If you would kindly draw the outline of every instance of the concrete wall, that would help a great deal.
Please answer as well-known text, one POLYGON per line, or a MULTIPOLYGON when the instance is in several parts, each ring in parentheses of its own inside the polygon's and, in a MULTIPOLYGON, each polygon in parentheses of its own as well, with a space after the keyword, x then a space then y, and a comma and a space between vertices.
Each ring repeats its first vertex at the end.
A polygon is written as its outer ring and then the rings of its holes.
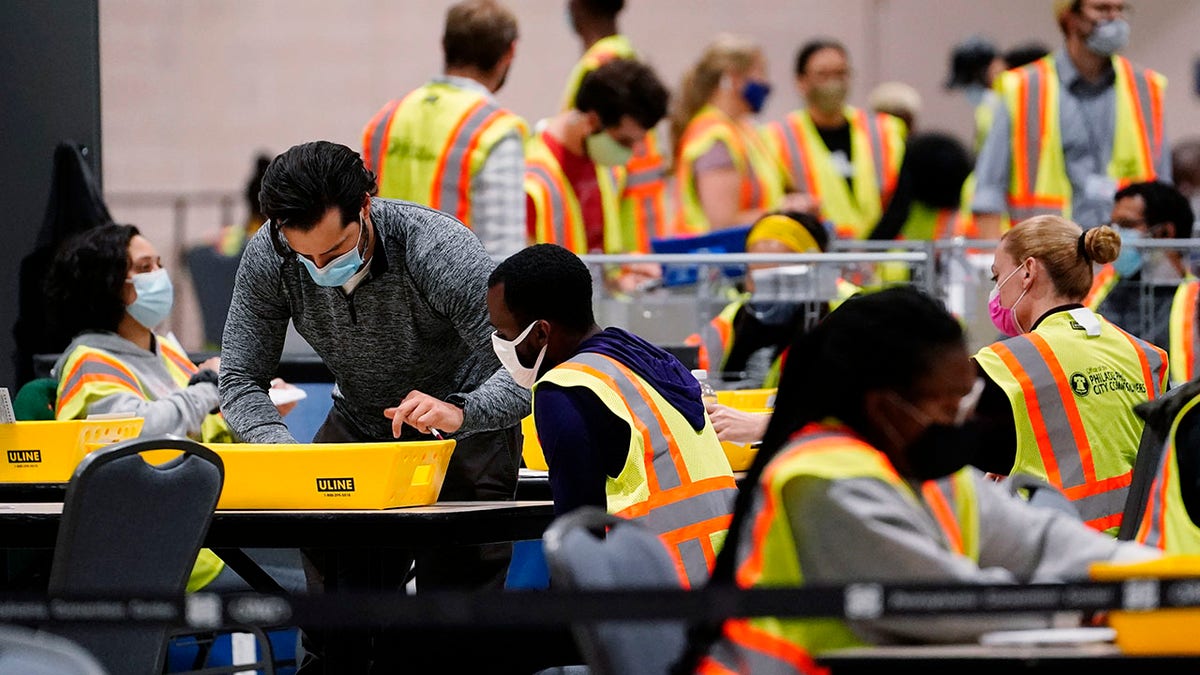
MULTIPOLYGON (((447 0, 102 0, 100 4, 105 184, 115 215, 145 227, 164 250, 175 247, 169 207, 135 207, 119 197, 122 192, 240 191, 256 150, 279 152, 295 143, 321 138, 359 147, 362 125, 384 102, 420 84, 442 66, 439 42, 447 0)), ((895 78, 913 84, 925 98, 921 126, 951 131, 967 141, 973 121, 966 101, 941 90, 953 43, 979 32, 1005 48, 1033 37, 1055 46, 1060 39, 1046 0, 630 0, 621 27, 672 87, 716 32, 731 31, 755 37, 766 47, 774 92, 762 117, 778 118, 797 103, 790 76, 795 48, 808 38, 825 34, 842 40, 850 48, 855 76, 851 102, 862 102, 874 84, 895 78)), ((562 0, 507 0, 519 18, 521 35, 517 60, 500 100, 532 121, 555 111, 566 76, 580 50, 567 25, 562 0)), ((1200 4, 1192 0, 1146 0, 1136 4, 1130 58, 1165 72, 1172 82, 1167 99, 1168 131, 1174 139, 1200 130, 1200 114, 1191 82, 1200 4)), ((211 233, 221 220, 217 206, 189 209, 186 239, 195 241, 211 233)), ((175 326, 187 347, 198 346, 198 329, 186 302, 175 326)), ((233 217, 241 218, 240 200, 233 217)))

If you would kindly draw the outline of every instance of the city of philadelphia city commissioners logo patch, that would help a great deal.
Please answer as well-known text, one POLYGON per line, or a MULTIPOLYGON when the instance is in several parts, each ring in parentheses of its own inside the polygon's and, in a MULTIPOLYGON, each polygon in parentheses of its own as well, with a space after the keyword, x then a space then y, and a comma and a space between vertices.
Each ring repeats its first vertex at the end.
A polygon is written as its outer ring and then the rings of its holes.
POLYGON ((1072 389, 1077 396, 1081 397, 1085 397, 1089 394, 1091 389, 1088 377, 1081 372, 1075 372, 1070 377, 1070 381, 1072 389))

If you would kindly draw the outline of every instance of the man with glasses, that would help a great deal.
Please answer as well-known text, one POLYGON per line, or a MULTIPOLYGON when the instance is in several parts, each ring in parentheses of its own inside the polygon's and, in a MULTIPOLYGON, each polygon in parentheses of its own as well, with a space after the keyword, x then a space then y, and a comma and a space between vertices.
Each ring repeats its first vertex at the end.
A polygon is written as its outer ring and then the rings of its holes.
MULTIPOLYGON (((513 500, 520 452, 519 421, 530 410, 530 393, 504 372, 492 349, 486 302, 488 274, 494 266, 479 240, 452 216, 412 203, 375 198, 376 180, 356 152, 342 145, 321 141, 295 146, 273 160, 266 170, 259 199, 268 223, 250 241, 243 255, 224 332, 219 385, 223 415, 236 434, 249 443, 295 443, 267 394, 281 354, 289 319, 327 365, 335 379, 332 410, 316 435, 315 442, 367 442, 427 440, 440 433, 458 441, 439 497, 443 500, 513 500)), ((511 548, 496 546, 416 559, 419 590, 432 586, 481 587, 502 585, 511 548)), ((383 572, 399 587, 410 566, 402 559, 383 572)))
POLYGON ((976 187, 972 206, 981 237, 998 238, 1005 214, 1014 223, 1036 215, 1051 214, 1067 217, 1087 229, 1107 222, 1118 185, 1170 178, 1170 160, 1163 119, 1166 78, 1153 70, 1136 68, 1117 54, 1129 40, 1128 5, 1124 0, 1054 0, 1055 15, 1064 37, 1064 46, 1052 54, 1021 68, 1003 73, 996 84, 1001 97, 994 110, 994 122, 976 163, 976 187))
POLYGON ((1157 345, 1170 345, 1170 362, 1173 383, 1181 383, 1193 378, 1196 288, 1186 249, 1140 248, 1132 243, 1142 240, 1188 239, 1192 236, 1194 215, 1188 200, 1173 186, 1159 181, 1130 184, 1117 192, 1110 220, 1122 237, 1122 246, 1118 259, 1096 273, 1092 291, 1084 303, 1122 328, 1157 345))

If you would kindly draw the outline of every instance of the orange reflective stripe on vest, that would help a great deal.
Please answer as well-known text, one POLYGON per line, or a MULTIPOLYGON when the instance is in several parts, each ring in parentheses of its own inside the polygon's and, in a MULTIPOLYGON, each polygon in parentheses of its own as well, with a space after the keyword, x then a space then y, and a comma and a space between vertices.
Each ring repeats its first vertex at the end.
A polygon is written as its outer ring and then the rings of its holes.
POLYGON ((1010 198, 1014 207, 1028 209, 1044 209, 1061 211, 1065 203, 1062 198, 1041 198, 1036 195, 1037 174, 1040 161, 1040 150, 1048 123, 1048 88, 1053 79, 1048 61, 1044 59, 1033 63, 1028 70, 1022 70, 1029 76, 1018 80, 1018 100, 1024 103, 1018 105, 1013 119, 1015 139, 1013 150, 1013 169, 1016 189, 1010 198))
MULTIPOLYGON (((1079 511, 1083 520, 1093 527, 1102 530, 1119 525, 1130 483, 1131 472, 1103 479, 1097 479, 1091 444, 1083 424, 1070 382, 1053 352, 1043 337, 1035 333, 1029 333, 991 346, 993 350, 1017 380, 1022 390, 1037 446, 1049 482, 1062 490, 1079 511)), ((1131 339, 1141 362, 1151 398, 1156 396, 1165 373, 1165 359, 1153 348, 1131 339)))
POLYGON ((1092 286, 1082 304, 1096 312, 1118 280, 1119 276, 1116 272, 1114 267, 1111 263, 1105 265, 1095 274, 1092 286))
MULTIPOLYGON (((777 506, 773 493, 770 489, 778 469, 786 464, 787 458, 802 453, 840 452, 844 449, 847 437, 845 433, 833 430, 806 434, 804 444, 795 446, 776 456, 761 475, 759 488, 762 492, 763 500, 751 526, 751 538, 753 545, 750 555, 739 566, 736 573, 736 581, 744 587, 752 587, 761 576, 765 551, 763 544, 774 519, 777 506)), ((795 435, 804 435, 809 426, 795 435)))
POLYGON ((765 673, 781 675, 795 673, 801 675, 815 675, 829 672, 817 664, 803 647, 766 631, 757 628, 745 619, 731 619, 726 621, 722 629, 723 637, 729 642, 717 641, 698 667, 698 673, 723 675, 727 673, 750 674, 765 673), (729 643, 741 648, 735 651, 729 643))
POLYGON ((1172 324, 1170 328, 1170 364, 1174 379, 1180 384, 1190 380, 1196 376, 1196 357, 1200 350, 1200 335, 1197 331, 1197 311, 1200 307, 1200 281, 1189 280, 1181 283, 1173 300, 1172 311, 1172 324))
POLYGON ((364 153, 363 161, 367 168, 376 174, 377 185, 382 180, 383 162, 382 160, 386 141, 389 136, 389 131, 395 112, 408 96, 412 96, 414 92, 410 92, 404 99, 396 99, 387 103, 365 127, 362 142, 364 153))
POLYGON ((576 241, 576 232, 582 228, 582 224, 575 224, 571 208, 569 209, 564 196, 569 187, 560 173, 539 163, 531 161, 527 163, 526 173, 542 183, 549 202, 539 205, 543 209, 549 208, 551 232, 537 232, 533 234, 538 242, 557 244, 577 253, 586 252, 586 242, 576 241))
POLYGON ((64 375, 58 388, 59 394, 56 401, 56 416, 60 413, 68 402, 87 384, 93 382, 106 382, 127 388, 136 396, 144 396, 138 378, 120 361, 96 350, 90 350, 87 354, 75 361, 71 370, 64 375))
POLYGON ((470 224, 471 158, 483 134, 492 122, 507 114, 503 109, 481 98, 459 121, 451 134, 450 140, 440 155, 434 177, 431 207, 453 215, 465 224, 470 224))
POLYGON ((659 409, 639 378, 624 365, 611 358, 593 353, 580 353, 557 367, 583 372, 601 381, 618 393, 626 406, 637 433, 641 433, 645 454, 643 458, 648 489, 647 499, 617 511, 615 515, 642 522, 667 543, 681 570, 683 580, 697 585, 707 579, 716 558, 710 536, 728 529, 731 517, 729 509, 737 489, 732 474, 694 480, 691 475, 680 445, 659 409))
MULTIPOLYGON (((952 551, 961 555, 965 554, 961 529, 952 505, 954 501, 953 494, 947 495, 943 492, 942 482, 930 480, 924 483, 921 488, 921 493, 945 535, 952 551)), ((947 482, 947 487, 953 488, 952 483, 947 482)))
POLYGON ((857 115, 859 125, 866 130, 871 147, 871 151, 874 163, 876 182, 878 186, 882 204, 887 205, 894 190, 897 176, 891 169, 894 165, 897 148, 893 147, 891 140, 888 135, 882 127, 884 116, 878 114, 870 115, 864 110, 858 108, 857 115))
POLYGON ((1161 458, 1158 473, 1152 483, 1147 504, 1138 531, 1136 539, 1139 543, 1165 550, 1167 545, 1166 526, 1167 504, 1167 489, 1173 478, 1171 474, 1171 456, 1173 449, 1173 443, 1165 449, 1161 458))

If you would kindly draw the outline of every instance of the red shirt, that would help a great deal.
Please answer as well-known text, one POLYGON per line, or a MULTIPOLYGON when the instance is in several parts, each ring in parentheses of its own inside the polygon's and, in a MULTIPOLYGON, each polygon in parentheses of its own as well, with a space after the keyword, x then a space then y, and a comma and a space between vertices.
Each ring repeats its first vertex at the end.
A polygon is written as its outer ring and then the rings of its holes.
MULTIPOLYGON (((562 143, 548 133, 543 131, 541 138, 558 162, 581 207, 585 230, 588 252, 604 253, 604 215, 595 164, 585 156, 576 154, 567 149, 562 143)), ((527 194, 527 230, 532 241, 535 236, 535 209, 531 198, 527 194)))

